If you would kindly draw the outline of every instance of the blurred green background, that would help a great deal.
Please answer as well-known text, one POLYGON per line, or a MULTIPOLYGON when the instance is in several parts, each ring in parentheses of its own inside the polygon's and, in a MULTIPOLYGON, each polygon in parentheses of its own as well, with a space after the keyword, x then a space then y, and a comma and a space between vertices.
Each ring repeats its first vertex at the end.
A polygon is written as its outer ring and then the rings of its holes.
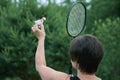
MULTIPOLYGON (((48 66, 60 71, 64 71, 64 72, 68 73, 68 69, 70 61, 69 56, 69 47, 71 39, 67 34, 65 25, 66 23, 66 17, 69 9, 72 4, 72 0, 61 0, 61 3, 57 3, 58 0, 0 0, 0 80, 41 80, 39 75, 38 74, 35 69, 35 54, 37 45, 37 41, 36 37, 32 34, 31 28, 34 24, 34 20, 40 19, 41 17, 45 16, 47 19, 44 24, 45 24, 46 36, 45 48, 46 50, 46 57, 48 66), (44 3, 42 2, 45 1, 44 3)), ((104 49, 105 52, 104 57, 101 63, 97 72, 97 75, 103 79, 104 80, 120 80, 120 0, 77 0, 75 1, 80 1, 84 3, 86 5, 87 9, 87 23, 84 32, 81 34, 92 34, 98 37, 98 39, 102 42, 104 49)))

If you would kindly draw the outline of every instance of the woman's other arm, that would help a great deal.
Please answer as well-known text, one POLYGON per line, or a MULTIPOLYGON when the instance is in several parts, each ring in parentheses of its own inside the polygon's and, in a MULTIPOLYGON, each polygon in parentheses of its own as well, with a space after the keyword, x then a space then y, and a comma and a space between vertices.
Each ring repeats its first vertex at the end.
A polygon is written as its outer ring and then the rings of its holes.
POLYGON ((39 73, 42 79, 43 80, 67 80, 65 79, 69 76, 68 75, 62 72, 57 71, 51 68, 46 66, 45 52, 44 47, 45 34, 44 25, 42 24, 35 24, 32 28, 32 30, 37 38, 38 38, 38 44, 35 57, 35 61, 36 69, 39 73), (39 28, 40 26, 40 30, 39 28))

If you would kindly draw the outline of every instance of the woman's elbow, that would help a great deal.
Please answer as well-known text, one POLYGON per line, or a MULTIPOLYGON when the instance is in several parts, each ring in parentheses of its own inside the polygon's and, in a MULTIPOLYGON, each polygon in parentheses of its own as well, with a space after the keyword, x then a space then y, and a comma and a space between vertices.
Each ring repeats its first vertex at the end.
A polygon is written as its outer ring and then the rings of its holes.
POLYGON ((40 72, 45 66, 46 65, 41 65, 37 64, 35 65, 36 71, 40 72))

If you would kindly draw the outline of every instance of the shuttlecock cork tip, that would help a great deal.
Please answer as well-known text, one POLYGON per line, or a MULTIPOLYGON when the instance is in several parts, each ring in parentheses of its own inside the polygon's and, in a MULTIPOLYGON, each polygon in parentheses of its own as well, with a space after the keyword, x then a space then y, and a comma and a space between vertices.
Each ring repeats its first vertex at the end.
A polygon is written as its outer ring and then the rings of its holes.
POLYGON ((45 21, 47 19, 44 17, 41 18, 45 21))

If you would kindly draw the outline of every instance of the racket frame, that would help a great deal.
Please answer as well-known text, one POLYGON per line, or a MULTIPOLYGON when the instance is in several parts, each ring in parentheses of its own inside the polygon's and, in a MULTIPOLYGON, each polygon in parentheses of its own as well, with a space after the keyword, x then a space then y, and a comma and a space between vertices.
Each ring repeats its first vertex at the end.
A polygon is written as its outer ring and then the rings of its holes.
POLYGON ((78 36, 83 30, 86 24, 86 17, 87 19, 86 15, 87 17, 86 13, 87 9, 86 11, 86 6, 81 2, 78 2, 74 3, 68 12, 67 17, 66 24, 66 28, 68 35, 74 38, 78 36), (85 17, 83 27, 80 32, 76 35, 74 36, 69 33, 68 28, 68 22, 70 13, 74 6, 78 4, 80 4, 84 7, 85 13, 85 17))

